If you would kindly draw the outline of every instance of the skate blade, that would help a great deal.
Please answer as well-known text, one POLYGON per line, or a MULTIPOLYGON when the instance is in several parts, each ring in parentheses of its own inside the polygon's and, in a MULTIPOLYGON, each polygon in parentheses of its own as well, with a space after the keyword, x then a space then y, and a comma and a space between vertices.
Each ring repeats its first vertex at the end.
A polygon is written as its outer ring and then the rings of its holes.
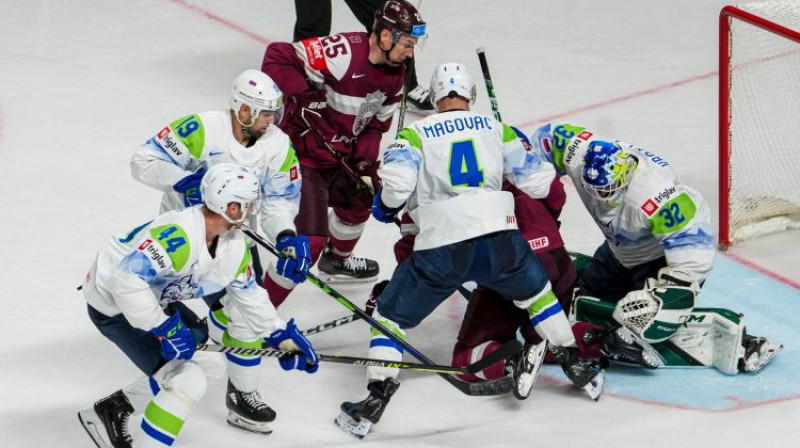
POLYGON ((762 350, 758 363, 757 363, 751 367, 747 367, 746 370, 747 373, 755 373, 759 371, 765 367, 772 359, 772 358, 783 350, 783 345, 775 345, 767 343, 766 350, 762 350))
POLYGON ((88 409, 86 410, 78 411, 78 417, 80 422, 87 433, 98 448, 113 448, 111 444, 103 438, 102 434, 106 431, 104 426, 101 422, 94 410, 88 409))
POLYGON ((333 284, 350 284, 373 283, 378 280, 378 275, 370 277, 358 278, 346 275, 334 274, 328 274, 320 271, 318 275, 319 279, 326 283, 333 284))
POLYGON ((623 339, 629 338, 641 346, 643 350, 642 355, 643 361, 647 364, 646 368, 655 369, 666 365, 666 361, 660 353, 649 343, 639 336, 634 333, 626 327, 621 327, 617 330, 623 339))
POLYGON ((372 422, 366 419, 356 420, 346 413, 342 411, 334 420, 335 424, 343 431, 359 439, 363 439, 367 434, 371 428, 372 422))
POLYGON ((269 422, 257 422, 243 417, 233 412, 230 411, 226 419, 229 425, 241 429, 251 432, 268 435, 272 433, 273 430, 269 422))
POLYGON ((519 400, 523 400, 529 397, 538 376, 546 351, 548 341, 545 339, 540 343, 532 347, 528 352, 527 360, 529 364, 529 370, 521 374, 515 383, 515 386, 512 392, 514 397, 519 400))
POLYGON ((585 385, 582 389, 593 401, 598 401, 602 394, 604 390, 605 376, 603 371, 600 371, 590 382, 585 385))

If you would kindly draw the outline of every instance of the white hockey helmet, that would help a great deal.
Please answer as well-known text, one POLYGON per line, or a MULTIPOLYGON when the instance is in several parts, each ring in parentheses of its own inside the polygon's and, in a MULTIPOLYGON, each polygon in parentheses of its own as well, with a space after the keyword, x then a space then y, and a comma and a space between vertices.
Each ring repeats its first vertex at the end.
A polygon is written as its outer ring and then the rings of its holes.
POLYGON ((430 96, 432 101, 438 112, 438 101, 451 95, 452 93, 469 101, 470 106, 474 103, 477 95, 474 80, 465 64, 458 62, 449 62, 438 65, 433 73, 430 84, 430 96))
POLYGON ((260 184, 256 175, 244 166, 230 163, 220 163, 212 166, 203 177, 201 184, 201 194, 207 208, 212 211, 223 216, 229 223, 238 224, 243 223, 248 214, 257 207, 260 190, 260 184), (240 220, 234 220, 226 214, 228 203, 239 203, 243 214, 240 220))
POLYGON ((233 84, 230 101, 230 107, 237 115, 243 104, 249 106, 252 112, 252 122, 249 124, 240 123, 244 126, 251 126, 261 111, 268 111, 276 114, 275 123, 279 122, 283 112, 283 95, 280 89, 270 77, 259 70, 249 69, 241 73, 236 79, 233 84))

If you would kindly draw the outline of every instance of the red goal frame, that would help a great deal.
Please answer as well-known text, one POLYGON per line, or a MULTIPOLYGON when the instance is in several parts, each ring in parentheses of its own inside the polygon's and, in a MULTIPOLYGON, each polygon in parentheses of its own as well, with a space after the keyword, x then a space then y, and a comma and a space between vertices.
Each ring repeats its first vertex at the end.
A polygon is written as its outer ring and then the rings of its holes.
POLYGON ((730 194, 731 182, 729 166, 730 150, 730 87, 731 77, 730 52, 731 48, 730 29, 732 20, 739 20, 798 43, 800 43, 800 33, 782 26, 769 20, 732 6, 724 6, 720 13, 719 22, 719 246, 721 251, 725 251, 730 245, 730 194))

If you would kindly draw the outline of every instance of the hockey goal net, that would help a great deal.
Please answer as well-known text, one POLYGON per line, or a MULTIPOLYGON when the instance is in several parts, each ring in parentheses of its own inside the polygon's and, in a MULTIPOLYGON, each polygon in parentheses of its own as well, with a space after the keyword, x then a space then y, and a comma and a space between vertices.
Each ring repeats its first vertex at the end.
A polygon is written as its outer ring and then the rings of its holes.
POLYGON ((720 16, 720 159, 720 245, 723 250, 738 241, 789 228, 800 228, 800 0, 775 0, 723 7, 720 16))

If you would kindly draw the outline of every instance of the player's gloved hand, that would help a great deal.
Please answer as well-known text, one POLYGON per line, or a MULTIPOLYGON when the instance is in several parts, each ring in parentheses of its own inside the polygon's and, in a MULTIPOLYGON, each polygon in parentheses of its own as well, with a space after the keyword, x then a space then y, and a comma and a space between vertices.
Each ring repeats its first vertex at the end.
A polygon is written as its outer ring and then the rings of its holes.
POLYGON ((382 189, 379 189, 374 197, 371 209, 372 216, 379 221, 385 223, 393 223, 404 206, 402 206, 395 208, 390 208, 384 205, 381 198, 382 194, 382 189))
POLYGON ((290 124, 298 129, 301 134, 310 129, 319 129, 318 123, 322 114, 327 106, 325 90, 312 89, 308 91, 292 96, 290 100, 291 104, 289 108, 292 119, 290 124))
POLYGON ((206 171, 204 167, 194 173, 186 176, 174 184, 173 189, 176 191, 183 194, 184 206, 188 207, 196 205, 203 204, 203 200, 200 190, 200 185, 203 177, 206 171))
POLYGON ((191 330, 182 321, 179 313, 175 312, 162 323, 150 331, 159 341, 161 345, 160 354, 165 360, 182 359, 186 360, 191 359, 195 351, 196 343, 191 330))
MULTIPOLYGON (((364 158, 357 158, 349 163, 352 167, 354 171, 361 181, 355 184, 355 191, 356 195, 355 200, 364 207, 370 207, 374 198, 375 193, 381 189, 382 183, 377 173, 379 166, 378 162, 364 158)), ((348 163, 343 160, 342 163, 348 163)))
POLYGON ((279 363, 283 369, 288 371, 294 369, 305 371, 310 374, 317 372, 319 365, 319 359, 309 340, 299 332, 293 318, 287 324, 286 328, 277 330, 264 340, 266 344, 281 350, 296 352, 292 355, 285 355, 279 358, 279 363))
POLYGON ((384 280, 374 285, 369 297, 365 305, 365 312, 371 317, 377 305, 377 300, 378 296, 382 293, 389 284, 389 280, 384 280))
POLYGON ((278 236, 275 248, 287 256, 278 258, 276 269, 277 273, 297 284, 304 282, 311 263, 308 238, 304 235, 296 236, 292 231, 284 231, 278 236))
POLYGON ((690 288, 696 295, 699 290, 699 286, 692 276, 688 273, 683 271, 677 270, 668 266, 661 268, 658 272, 656 285, 660 287, 669 286, 677 286, 690 288))

